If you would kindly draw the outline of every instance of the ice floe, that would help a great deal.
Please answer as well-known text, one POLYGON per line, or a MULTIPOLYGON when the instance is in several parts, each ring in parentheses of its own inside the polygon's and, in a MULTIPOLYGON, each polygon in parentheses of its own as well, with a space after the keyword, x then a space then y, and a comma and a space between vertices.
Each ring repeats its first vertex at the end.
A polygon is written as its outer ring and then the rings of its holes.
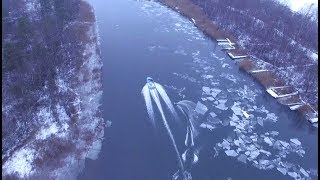
POLYGON ((296 172, 288 172, 288 175, 294 178, 295 180, 298 176, 298 174, 296 172))
POLYGON ((214 112, 210 112, 209 115, 213 118, 215 118, 217 116, 214 112))
POLYGON ((233 150, 226 150, 225 152, 227 156, 230 156, 235 157, 239 154, 235 151, 233 150))
POLYGON ((301 146, 301 143, 298 139, 294 138, 295 139, 290 139, 290 141, 299 146, 300 144, 301 146))
POLYGON ((287 169, 282 167, 277 167, 277 170, 283 174, 284 175, 286 175, 287 171, 287 169))
POLYGON ((203 123, 199 125, 201 126, 199 127, 203 128, 211 130, 211 131, 216 128, 216 127, 210 124, 206 123, 203 123))
POLYGON ((215 76, 209 75, 205 75, 204 78, 206 79, 210 79, 214 77, 215 76))
POLYGON ((239 161, 244 163, 248 163, 246 162, 247 160, 247 156, 244 154, 240 154, 237 159, 239 161))
POLYGON ((265 137, 264 140, 264 142, 268 144, 270 146, 274 145, 273 144, 270 138, 269 137, 265 137))
POLYGON ((195 108, 195 111, 202 115, 204 115, 207 111, 208 109, 205 105, 198 101, 195 108))

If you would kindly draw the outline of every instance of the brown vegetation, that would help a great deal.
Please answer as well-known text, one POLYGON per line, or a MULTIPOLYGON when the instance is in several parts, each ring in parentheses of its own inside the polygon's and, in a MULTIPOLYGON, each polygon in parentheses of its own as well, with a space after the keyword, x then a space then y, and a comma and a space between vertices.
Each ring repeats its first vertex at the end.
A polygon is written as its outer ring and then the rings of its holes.
POLYGON ((266 88, 268 88, 274 86, 283 86, 285 85, 284 82, 283 82, 276 77, 274 73, 267 71, 269 72, 265 72, 253 73, 252 76, 260 83, 266 88))
POLYGON ((227 37, 232 41, 236 41, 235 40, 231 35, 224 31, 221 31, 219 27, 214 24, 210 19, 202 10, 200 7, 192 3, 191 1, 187 0, 180 1, 170 0, 161 0, 164 4, 173 9, 180 12, 183 15, 189 18, 189 19, 193 18, 196 22, 196 26, 200 29, 207 35, 211 38, 215 39, 219 39, 227 37))
POLYGON ((34 164, 35 164, 37 168, 43 168, 54 169, 57 167, 61 167, 63 162, 63 160, 66 156, 72 152, 74 152, 76 148, 74 144, 69 140, 62 139, 54 137, 51 137, 46 140, 45 144, 40 152, 38 152, 39 154, 35 160, 34 159, 34 164))
POLYGON ((298 112, 304 115, 311 114, 309 113, 314 113, 314 112, 310 106, 305 104, 306 105, 304 105, 298 109, 297 110, 298 112))
POLYGON ((245 71, 248 72, 254 70, 256 67, 254 63, 253 63, 251 59, 247 58, 243 59, 241 62, 240 60, 239 67, 240 69, 245 71))
POLYGON ((88 2, 82 1, 80 4, 79 16, 79 20, 86 22, 89 22, 94 23, 95 21, 95 16, 93 10, 91 6, 88 2))
POLYGON ((297 103, 301 103, 301 99, 300 99, 299 95, 294 95, 292 96, 291 96, 283 98, 279 98, 278 101, 280 103, 285 105, 288 104, 297 103))

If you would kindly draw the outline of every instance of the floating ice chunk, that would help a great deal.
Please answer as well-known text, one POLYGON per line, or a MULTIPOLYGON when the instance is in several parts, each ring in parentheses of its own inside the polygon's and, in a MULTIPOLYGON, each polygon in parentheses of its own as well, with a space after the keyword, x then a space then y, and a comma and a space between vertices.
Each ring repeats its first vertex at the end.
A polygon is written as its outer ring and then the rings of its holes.
POLYGON ((276 140, 274 143, 273 148, 281 150, 279 149, 282 149, 282 146, 279 140, 276 140))
POLYGON ((221 110, 226 110, 229 108, 227 107, 226 107, 224 103, 221 103, 216 106, 215 107, 221 110))
POLYGON ((266 119, 271 120, 269 121, 276 122, 277 120, 277 116, 273 113, 268 113, 266 119))
POLYGON ((242 112, 240 107, 238 105, 240 104, 236 102, 234 102, 234 104, 231 108, 231 109, 234 113, 236 115, 242 116, 242 112))
POLYGON ((300 171, 304 176, 309 177, 309 175, 301 166, 300 171))
POLYGON ((210 89, 212 90, 211 94, 214 98, 215 97, 222 91, 220 89, 212 88, 214 89, 210 89))
POLYGON ((239 154, 235 151, 233 150, 226 150, 225 152, 227 156, 230 156, 235 157, 239 154))
POLYGON ((240 146, 240 140, 235 140, 234 143, 236 146, 240 146))
POLYGON ((253 140, 249 137, 248 136, 244 136, 243 139, 246 143, 251 143, 252 141, 253 140))
POLYGON ((240 123, 236 125, 237 130, 238 129, 245 130, 245 125, 242 123, 240 123))
POLYGON ((205 75, 204 78, 206 79, 210 79, 214 77, 211 75, 205 75))
POLYGON ((263 126, 263 119, 262 118, 258 118, 257 121, 259 125, 263 126))
POLYGON ((289 143, 282 141, 278 141, 286 148, 287 148, 291 145, 289 143))
POLYGON ((213 112, 211 112, 209 113, 212 118, 216 117, 217 115, 213 112))
POLYGON ((265 137, 264 140, 269 146, 272 146, 273 144, 270 138, 269 137, 265 137))
POLYGON ((230 143, 226 140, 224 139, 222 143, 221 144, 223 149, 230 149, 230 143))
POLYGON ((214 128, 215 130, 215 126, 212 125, 207 123, 203 123, 199 126, 202 128, 205 128, 211 130, 211 132, 214 128))
POLYGON ((238 115, 237 117, 234 113, 231 118, 233 122, 234 121, 238 121, 239 120, 238 115))
POLYGON ((230 65, 226 63, 225 62, 222 66, 223 68, 228 67, 230 67, 230 65))
POLYGON ((243 114, 245 117, 245 118, 249 118, 250 117, 248 113, 246 111, 242 110, 241 110, 243 114))
POLYGON ((303 157, 303 156, 305 153, 306 152, 302 149, 300 149, 297 151, 295 152, 302 157, 303 157))
POLYGON ((270 135, 275 136, 279 135, 279 132, 275 131, 271 131, 270 134, 270 135))
POLYGON ((212 101, 214 101, 214 98, 212 97, 207 97, 207 100, 212 101))
POLYGON ((246 163, 247 156, 244 154, 240 154, 237 159, 237 160, 241 162, 246 163))
POLYGON ((301 146, 301 143, 298 139, 294 138, 295 139, 290 139, 290 141, 299 146, 300 144, 301 146))
POLYGON ((179 23, 175 23, 175 26, 180 27, 182 25, 179 23))
POLYGON ((232 121, 230 121, 230 126, 236 126, 238 124, 232 121))
POLYGON ((174 51, 175 54, 186 55, 188 54, 182 49, 178 49, 174 51))
POLYGON ((112 123, 112 121, 107 120, 106 123, 105 127, 106 126, 107 127, 111 127, 112 123))
POLYGON ((294 178, 295 180, 297 178, 298 174, 295 172, 288 172, 288 175, 294 178))
POLYGON ((266 154, 268 156, 272 155, 271 154, 270 152, 262 149, 260 149, 260 152, 266 154))
POLYGON ((198 101, 196 105, 195 111, 202 115, 204 115, 207 111, 208 109, 205 105, 198 101))
POLYGON ((225 119, 222 121, 222 125, 225 126, 229 125, 230 121, 228 119, 225 119))
POLYGON ((276 169, 284 175, 286 175, 287 171, 287 169, 285 168, 279 167, 276 169))
POLYGON ((258 156, 259 156, 260 153, 259 150, 255 150, 250 153, 250 158, 254 159, 258 156))
POLYGON ((208 116, 208 120, 207 118, 208 122, 215 124, 217 124, 221 122, 220 119, 219 119, 216 117, 213 118, 210 114, 210 116, 208 116))
POLYGON ((270 161, 268 160, 259 160, 259 163, 262 165, 266 165, 270 163, 270 161))
POLYGON ((218 100, 219 103, 224 104, 227 102, 227 99, 222 99, 218 100))
POLYGON ((206 94, 210 94, 210 90, 211 90, 209 87, 203 86, 202 89, 206 94))

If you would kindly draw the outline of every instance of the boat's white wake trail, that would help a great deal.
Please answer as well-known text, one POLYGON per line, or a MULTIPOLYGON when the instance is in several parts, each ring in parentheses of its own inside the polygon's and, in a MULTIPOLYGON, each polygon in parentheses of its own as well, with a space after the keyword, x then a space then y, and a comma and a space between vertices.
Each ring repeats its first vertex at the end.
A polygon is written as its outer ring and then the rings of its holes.
POLYGON ((155 118, 154 112, 153 110, 151 98, 153 99, 156 104, 161 115, 162 120, 165 127, 169 136, 175 151, 179 165, 180 172, 185 172, 184 169, 183 163, 181 158, 173 136, 168 123, 164 114, 162 106, 160 101, 159 94, 163 99, 165 103, 168 107, 171 113, 175 115, 177 114, 169 98, 164 90, 160 84, 155 83, 156 88, 152 89, 149 88, 147 84, 143 87, 142 92, 143 95, 146 103, 148 113, 153 123, 155 118))
POLYGON ((147 85, 145 85, 142 90, 142 94, 143 94, 146 105, 147 111, 150 119, 153 126, 155 126, 155 117, 152 104, 150 93, 149 89, 147 85))
POLYGON ((194 137, 197 137, 199 133, 199 129, 201 122, 201 121, 195 119, 195 110, 196 104, 190 101, 186 100, 179 101, 181 102, 176 103, 178 108, 183 112, 185 112, 187 122, 188 126, 191 126, 191 130, 193 131, 194 135, 194 137))
POLYGON ((176 111, 170 99, 164 89, 160 84, 156 83, 155 82, 155 86, 157 90, 157 91, 160 95, 164 101, 169 110, 173 115, 176 120, 178 120, 179 119, 176 111))
MULTIPOLYGON (((151 93, 152 97, 153 97, 158 108, 160 112, 163 122, 164 125, 167 130, 168 134, 170 138, 176 153, 178 161, 181 171, 182 172, 184 172, 184 167, 182 161, 180 157, 180 154, 176 145, 174 138, 172 134, 169 126, 167 122, 162 108, 161 103, 159 99, 156 95, 155 93, 151 93)), ((151 90, 154 91, 156 90, 151 90)))

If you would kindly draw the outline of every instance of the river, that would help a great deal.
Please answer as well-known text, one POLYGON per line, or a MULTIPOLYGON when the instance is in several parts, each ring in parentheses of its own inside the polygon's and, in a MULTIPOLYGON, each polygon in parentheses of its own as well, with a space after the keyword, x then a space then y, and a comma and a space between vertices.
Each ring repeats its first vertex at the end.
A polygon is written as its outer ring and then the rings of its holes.
MULTIPOLYGON (((141 91, 147 76, 151 77, 165 88, 172 102, 177 102, 183 99, 187 99, 196 103, 200 101, 208 107, 210 111, 215 112, 220 123, 216 123, 214 130, 202 129, 196 142, 199 147, 199 162, 192 169, 192 177, 196 180, 229 179, 259 179, 263 180, 276 179, 291 179, 295 172, 301 176, 301 166, 312 179, 317 178, 318 160, 318 129, 311 126, 300 118, 288 108, 279 104, 265 92, 263 88, 244 72, 239 71, 238 65, 225 54, 216 44, 206 37, 187 19, 156 2, 150 1, 118 0, 89 0, 95 10, 99 32, 103 65, 103 83, 104 88, 103 103, 103 114, 105 119, 112 121, 112 126, 105 129, 105 138, 103 142, 102 149, 97 160, 86 160, 85 168, 77 179, 118 180, 161 180, 170 179, 172 175, 178 168, 174 150, 170 144, 169 139, 163 127, 159 125, 156 129, 150 124, 141 91), (268 151, 271 155, 261 153, 255 160, 261 165, 256 166, 254 160, 245 163, 238 161, 237 157, 227 156, 225 150, 238 149, 233 143, 239 136, 243 138, 248 137, 258 137, 258 141, 254 143, 247 142, 246 147, 254 146, 258 149, 268 151), (235 121, 231 107, 236 103, 254 117, 249 121, 255 121, 241 129, 241 124, 236 126, 229 125, 230 121, 235 121), (203 86, 221 91, 211 102, 203 93, 203 86), (277 140, 288 143, 289 147, 280 153, 279 149, 269 146, 266 138, 271 140, 272 144, 276 144, 277 140), (276 167, 284 166, 291 175, 283 175, 276 167), (262 162, 271 163, 269 169, 260 169, 262 162), (232 144, 219 148, 224 139, 232 144), (294 144, 290 139, 298 139, 302 145, 294 144), (270 131, 275 131, 279 133, 271 136, 270 131), (302 150, 306 153, 299 154, 295 150, 302 150)), ((184 151, 184 144, 185 128, 171 122, 173 132, 180 153, 184 151)), ((240 115, 238 122, 245 123, 250 122, 240 115)), ((240 150, 239 155, 245 153, 240 150)), ((168 121, 172 122, 169 115, 168 121)))

